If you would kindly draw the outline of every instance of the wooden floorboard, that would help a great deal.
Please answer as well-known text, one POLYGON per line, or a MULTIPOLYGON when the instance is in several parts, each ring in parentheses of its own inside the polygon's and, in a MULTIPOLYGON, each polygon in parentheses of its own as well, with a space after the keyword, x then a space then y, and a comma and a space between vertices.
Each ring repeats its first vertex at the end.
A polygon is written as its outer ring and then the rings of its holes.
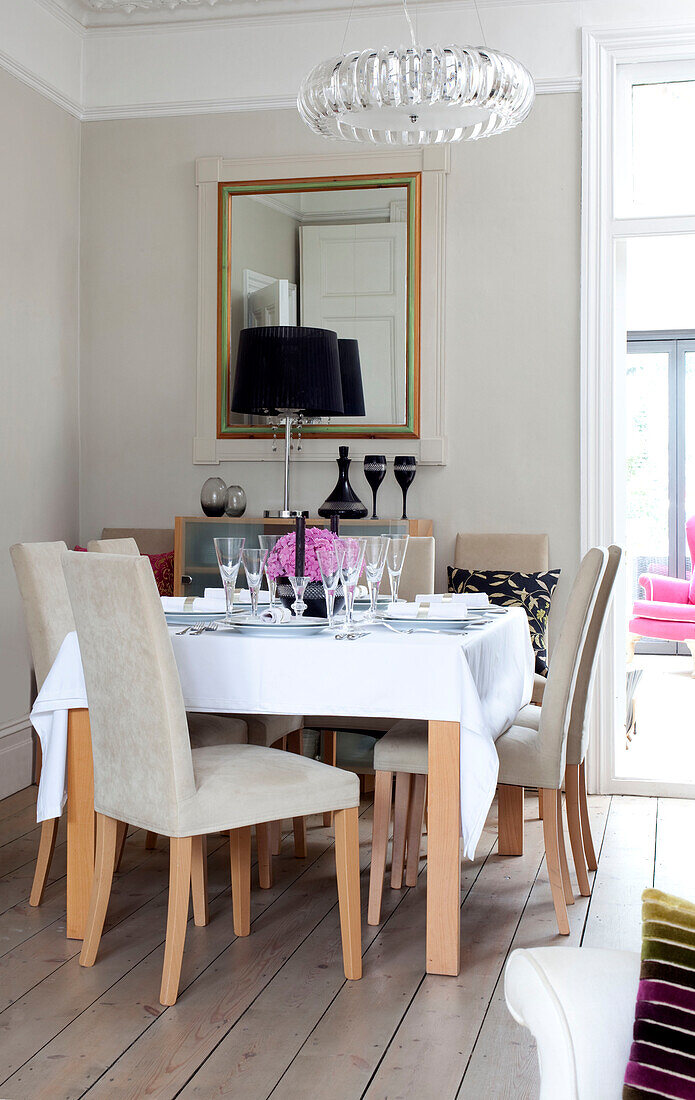
MULTIPOLYGON (((462 869, 462 970, 458 979, 424 976, 426 862, 423 858, 417 888, 394 891, 386 884, 380 928, 363 927, 364 978, 348 984, 343 978, 335 884, 334 834, 316 819, 308 833, 308 857, 295 861, 288 839, 274 865, 274 886, 268 891, 252 890, 252 935, 235 940, 231 925, 227 845, 223 837, 212 840, 209 867, 211 923, 205 928, 188 927, 179 1002, 165 1011, 158 1002, 166 912, 168 856, 166 844, 146 853, 141 832, 130 835, 113 893, 99 958, 90 971, 77 966, 78 942, 65 939, 65 846, 63 821, 43 905, 34 909, 27 904, 40 832, 35 824, 35 787, 0 802, 0 1096, 9 1100, 76 1100, 83 1096, 121 1100, 232 1097, 236 1100, 478 1100, 536 1100, 539 1074, 533 1039, 510 1018, 504 1001, 503 967, 511 949, 537 945, 638 946, 640 935, 640 897, 646 885, 693 897, 691 839, 695 826, 695 801, 616 796, 589 800, 599 862, 590 897, 569 908, 571 936, 557 936, 535 797, 526 798, 525 856, 500 858, 496 853, 496 814, 493 808, 475 860, 462 869)), ((372 808, 365 802, 360 822, 363 910, 365 914, 372 808)))

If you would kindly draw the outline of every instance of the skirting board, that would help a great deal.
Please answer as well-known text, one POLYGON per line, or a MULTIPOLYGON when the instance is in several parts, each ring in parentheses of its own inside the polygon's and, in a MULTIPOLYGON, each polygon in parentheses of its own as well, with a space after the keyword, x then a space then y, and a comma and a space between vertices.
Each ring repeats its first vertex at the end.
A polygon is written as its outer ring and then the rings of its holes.
POLYGON ((30 785, 32 781, 33 757, 33 749, 32 728, 28 716, 0 726, 0 800, 30 785))

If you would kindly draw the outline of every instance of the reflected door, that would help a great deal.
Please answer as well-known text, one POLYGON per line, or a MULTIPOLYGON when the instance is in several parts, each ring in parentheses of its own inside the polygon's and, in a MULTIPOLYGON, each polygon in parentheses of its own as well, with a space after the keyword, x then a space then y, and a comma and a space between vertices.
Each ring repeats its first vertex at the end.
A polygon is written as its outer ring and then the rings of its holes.
MULTIPOLYGON (((634 599, 644 598, 638 577, 646 571, 689 579, 692 567, 685 537, 685 519, 695 513, 695 334, 662 333, 636 334, 629 335, 626 377, 626 549, 629 610, 634 599)), ((683 644, 656 639, 643 639, 637 646, 637 651, 659 653, 689 652, 683 644)))

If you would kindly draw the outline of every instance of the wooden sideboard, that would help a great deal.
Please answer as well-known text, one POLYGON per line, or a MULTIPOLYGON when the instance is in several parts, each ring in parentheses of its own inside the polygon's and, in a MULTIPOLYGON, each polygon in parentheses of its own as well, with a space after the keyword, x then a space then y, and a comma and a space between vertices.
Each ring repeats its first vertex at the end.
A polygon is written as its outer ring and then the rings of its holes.
MULTIPOLYGON (((203 595, 205 587, 221 587, 213 542, 214 537, 246 537, 247 546, 256 546, 259 533, 282 534, 294 529, 294 521, 290 519, 247 517, 232 518, 226 516, 215 518, 198 516, 194 517, 175 517, 174 575, 174 595, 203 595)), ((347 520, 341 520, 340 529, 342 533, 357 535, 380 534, 409 534, 413 536, 431 536, 433 532, 433 521, 424 519, 396 520, 347 520)), ((308 517, 306 526, 329 527, 329 520, 317 517, 308 517)))

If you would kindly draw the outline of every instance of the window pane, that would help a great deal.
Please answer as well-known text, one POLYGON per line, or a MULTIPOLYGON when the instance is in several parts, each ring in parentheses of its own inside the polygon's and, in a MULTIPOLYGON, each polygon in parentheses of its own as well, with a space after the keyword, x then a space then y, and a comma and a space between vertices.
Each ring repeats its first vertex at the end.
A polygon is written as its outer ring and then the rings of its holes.
MULTIPOLYGON (((685 359, 685 515, 687 519, 695 514, 695 352, 686 352, 685 359)), ((686 575, 690 576, 692 569, 692 563, 686 547, 686 575)))
POLYGON ((653 568, 667 574, 669 561, 669 391, 668 386, 669 356, 667 351, 655 352, 631 352, 627 357, 626 400, 626 447, 627 453, 626 482, 626 547, 628 590, 628 610, 631 611, 633 600, 643 598, 637 577, 653 568))
POLYGON ((694 213, 695 209, 695 189, 692 184, 695 173, 695 144, 692 140, 692 121, 695 116, 695 80, 683 80, 664 83, 635 84, 632 89, 632 166, 633 200, 636 213, 652 216, 694 213))

